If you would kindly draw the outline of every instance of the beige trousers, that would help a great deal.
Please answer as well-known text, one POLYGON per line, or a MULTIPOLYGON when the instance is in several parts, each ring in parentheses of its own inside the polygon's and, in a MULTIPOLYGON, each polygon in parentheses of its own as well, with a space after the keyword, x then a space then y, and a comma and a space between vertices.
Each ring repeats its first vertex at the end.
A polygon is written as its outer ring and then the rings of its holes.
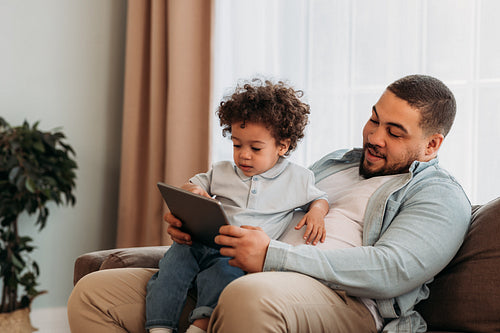
MULTIPOLYGON (((376 332, 374 320, 365 306, 355 298, 347 296, 344 292, 334 291, 312 278, 301 274, 289 272, 267 272, 247 275, 234 281, 228 285, 221 295, 219 303, 211 317, 209 332, 245 333, 254 332, 325 332, 348 333, 376 332)), ((87 275, 77 283, 68 301, 68 314, 71 333, 111 333, 115 332, 144 333, 146 284, 156 269, 126 268, 105 270, 87 275)), ((183 315, 181 332, 186 326, 187 309, 183 315)), ((188 298, 188 308, 194 306, 193 300, 188 298)))

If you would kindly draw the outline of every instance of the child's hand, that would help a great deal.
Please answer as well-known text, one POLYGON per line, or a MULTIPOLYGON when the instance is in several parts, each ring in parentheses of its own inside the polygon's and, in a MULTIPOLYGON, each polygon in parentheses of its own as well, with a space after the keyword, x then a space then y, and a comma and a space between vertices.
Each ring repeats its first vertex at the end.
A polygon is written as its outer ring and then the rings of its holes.
POLYGON ((309 210, 299 222, 295 228, 295 229, 300 230, 304 225, 308 225, 307 226, 303 237, 307 245, 308 244, 316 245, 318 242, 324 242, 326 237, 326 232, 324 220, 325 215, 327 214, 329 209, 328 202, 322 199, 320 199, 313 202, 310 206, 309 210))
POLYGON ((185 183, 185 184, 181 186, 181 188, 196 194, 200 195, 210 198, 212 197, 201 187, 192 183, 185 183))
POLYGON ((324 224, 323 214, 316 214, 310 210, 301 220, 294 229, 300 230, 306 224, 306 229, 303 237, 306 244, 317 245, 318 241, 324 242, 326 237, 326 230, 324 224))

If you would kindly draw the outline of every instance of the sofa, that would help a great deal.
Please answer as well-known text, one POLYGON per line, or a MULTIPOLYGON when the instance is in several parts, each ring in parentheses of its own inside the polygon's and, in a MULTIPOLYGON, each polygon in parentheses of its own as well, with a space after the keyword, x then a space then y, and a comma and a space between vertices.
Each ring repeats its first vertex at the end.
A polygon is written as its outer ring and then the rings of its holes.
MULTIPOLYGON (((470 229, 462 246, 454 258, 435 278, 429 285, 430 291, 430 297, 417 304, 416 308, 427 321, 429 332, 472 332, 477 333, 500 332, 500 197, 483 205, 473 205, 470 229)), ((85 275, 97 270, 127 267, 134 267, 157 268, 159 261, 169 246, 125 248, 98 251, 84 254, 76 259, 74 269, 74 284, 85 275)), ((184 322, 187 315, 187 309, 180 320, 184 322)), ((188 302, 193 303, 191 298, 188 302)))

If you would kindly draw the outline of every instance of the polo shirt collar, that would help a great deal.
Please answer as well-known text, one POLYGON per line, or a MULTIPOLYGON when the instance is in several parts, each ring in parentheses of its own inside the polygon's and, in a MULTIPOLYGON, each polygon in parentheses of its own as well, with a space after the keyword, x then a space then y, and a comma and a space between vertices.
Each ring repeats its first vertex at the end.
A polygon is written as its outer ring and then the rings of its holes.
MULTIPOLYGON (((280 156, 277 162, 272 168, 261 174, 255 176, 259 176, 268 179, 272 179, 278 177, 286 168, 290 162, 285 158, 280 156)), ((242 180, 245 181, 250 179, 252 178, 247 176, 235 165, 234 164, 235 171, 242 180)))

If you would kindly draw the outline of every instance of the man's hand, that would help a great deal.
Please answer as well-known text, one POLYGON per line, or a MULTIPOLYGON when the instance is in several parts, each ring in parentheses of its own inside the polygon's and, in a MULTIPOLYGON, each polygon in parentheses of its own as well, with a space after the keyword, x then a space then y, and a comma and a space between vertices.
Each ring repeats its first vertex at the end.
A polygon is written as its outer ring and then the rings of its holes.
POLYGON ((182 222, 169 212, 164 215, 164 219, 169 225, 167 229, 167 232, 170 236, 173 241, 180 244, 191 245, 192 245, 192 241, 190 235, 180 230, 181 226, 182 226, 182 222))
POLYGON ((233 258, 228 263, 233 266, 238 267, 249 273, 262 272, 265 258, 270 241, 270 239, 264 231, 260 227, 246 226, 239 227, 235 226, 227 225, 219 229, 220 235, 215 237, 215 242, 220 245, 225 246, 219 250, 221 255, 233 258))

